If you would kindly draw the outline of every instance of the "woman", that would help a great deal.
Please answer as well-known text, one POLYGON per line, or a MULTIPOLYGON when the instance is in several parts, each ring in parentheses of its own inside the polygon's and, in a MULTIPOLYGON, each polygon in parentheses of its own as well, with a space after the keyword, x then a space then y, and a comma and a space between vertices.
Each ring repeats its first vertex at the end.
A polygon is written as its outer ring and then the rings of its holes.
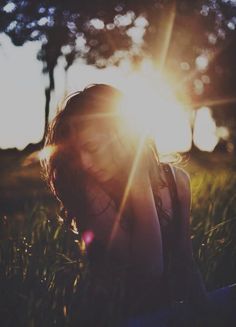
MULTIPOLYGON (((83 316, 84 326, 88 325, 105 326, 114 326, 106 309, 113 303, 115 308, 111 315, 116 311, 115 321, 124 320, 141 315, 147 316, 165 307, 181 307, 185 303, 192 304, 197 314, 201 311, 203 303, 206 299, 205 289, 193 259, 189 230, 189 222, 191 198, 189 177, 184 170, 160 162, 153 142, 129 132, 120 112, 118 103, 122 100, 122 93, 111 86, 100 84, 90 86, 82 91, 70 95, 50 126, 47 137, 46 146, 53 146, 51 156, 44 162, 44 166, 49 185, 65 209, 68 222, 75 221, 85 243, 90 264, 91 279, 87 297, 91 308, 88 320, 83 316)), ((185 322, 181 321, 181 327, 185 322)))

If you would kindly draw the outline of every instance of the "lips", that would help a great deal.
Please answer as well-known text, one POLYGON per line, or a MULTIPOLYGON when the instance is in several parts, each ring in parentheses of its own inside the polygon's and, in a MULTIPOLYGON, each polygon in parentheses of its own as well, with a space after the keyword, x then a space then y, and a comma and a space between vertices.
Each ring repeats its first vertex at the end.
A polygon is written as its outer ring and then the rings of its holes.
POLYGON ((94 171, 90 171, 89 174, 99 181, 102 182, 106 181, 108 177, 107 178, 107 173, 106 171, 101 169, 102 170, 94 171))
POLYGON ((100 171, 92 172, 92 176, 93 175, 96 177, 102 176, 100 175, 103 174, 103 170, 98 170, 100 171))

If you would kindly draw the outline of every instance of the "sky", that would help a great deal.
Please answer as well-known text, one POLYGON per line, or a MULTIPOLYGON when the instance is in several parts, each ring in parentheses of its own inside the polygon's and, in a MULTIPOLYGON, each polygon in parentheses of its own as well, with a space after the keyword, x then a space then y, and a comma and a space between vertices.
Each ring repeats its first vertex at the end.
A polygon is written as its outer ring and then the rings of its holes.
POLYGON ((17 147, 21 149, 27 145, 29 141, 36 142, 41 138, 43 129, 44 105, 44 91, 45 79, 40 72, 42 71, 42 63, 35 59, 39 46, 39 42, 28 43, 21 47, 15 47, 6 35, 0 33, 0 93, 1 97, 0 114, 0 148, 17 147))
MULTIPOLYGON (((40 42, 29 42, 20 47, 14 46, 8 36, 4 34, 0 34, 0 92, 1 96, 0 115, 0 148, 4 149, 16 147, 21 150, 30 142, 35 143, 42 139, 44 124, 44 110, 45 102, 44 89, 48 82, 47 76, 42 74, 42 63, 36 59, 37 53, 40 47, 40 42)), ((121 74, 117 68, 111 68, 103 70, 99 70, 94 67, 86 65, 79 61, 69 71, 68 75, 67 92, 83 89, 87 85, 93 83, 110 83, 116 85, 115 79, 120 80, 121 74)), ((64 61, 59 59, 58 66, 55 70, 55 92, 53 92, 50 108, 50 117, 52 118, 55 112, 57 105, 63 97, 65 93, 65 82, 64 61)))
MULTIPOLYGON (((104 69, 98 69, 92 66, 85 65, 82 60, 78 60, 69 69, 66 76, 64 68, 65 64, 64 58, 60 57, 55 72, 55 90, 52 95, 50 106, 50 120, 54 117, 58 104, 63 98, 66 92, 81 90, 90 83, 107 83, 118 87, 129 95, 128 101, 125 105, 126 109, 134 109, 129 118, 133 125, 150 128, 157 141, 158 148, 163 152, 179 151, 184 152, 189 150, 191 146, 191 110, 185 108, 174 99, 166 82, 148 62, 143 65, 142 70, 139 74, 131 73, 129 64, 125 62, 119 68, 111 67, 104 69), (150 87, 154 84, 159 86, 152 91, 150 87), (149 99, 148 106, 145 99, 149 99)), ((45 98, 44 91, 48 81, 48 77, 42 74, 42 63, 36 59, 40 46, 40 42, 29 42, 19 47, 14 46, 6 34, 0 34, 0 88, 1 92, 0 119, 0 148, 4 149, 16 147, 20 150, 24 149, 28 144, 40 141, 43 135, 45 98)), ((210 152, 218 142, 217 129, 212 119, 210 108, 203 108, 197 112, 195 135, 197 147, 210 152)))

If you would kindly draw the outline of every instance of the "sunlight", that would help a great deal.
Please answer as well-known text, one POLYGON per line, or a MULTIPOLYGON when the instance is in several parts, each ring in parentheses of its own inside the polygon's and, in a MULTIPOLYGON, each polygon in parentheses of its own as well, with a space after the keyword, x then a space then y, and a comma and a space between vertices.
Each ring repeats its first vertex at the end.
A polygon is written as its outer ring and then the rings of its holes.
POLYGON ((213 118, 212 117, 210 109, 207 107, 203 107, 199 109, 198 108, 196 115, 193 134, 193 139, 195 144, 200 150, 209 152, 213 151, 219 140, 219 136, 217 134, 217 129, 216 124, 213 118))
POLYGON ((26 157, 22 164, 22 166, 27 166, 35 163, 39 161, 41 161, 48 160, 52 154, 55 149, 55 146, 47 146, 42 149, 43 150, 36 151, 32 153, 26 157))
POLYGON ((118 227, 120 223, 120 219, 121 219, 127 202, 130 191, 134 178, 135 174, 137 171, 139 163, 142 153, 145 140, 144 136, 140 141, 139 146, 136 152, 135 157, 133 161, 131 170, 128 179, 122 198, 121 203, 119 207, 119 209, 117 213, 115 222, 113 226, 108 245, 109 250, 111 246, 117 232, 118 227))
POLYGON ((236 97, 224 97, 226 98, 211 99, 207 99, 201 102, 196 102, 191 106, 194 108, 198 108, 202 106, 216 106, 230 104, 236 103, 236 97))
POLYGON ((160 51, 160 56, 159 69, 162 71, 165 65, 165 62, 167 57, 172 35, 174 24, 176 12, 176 1, 173 1, 172 3, 171 1, 168 7, 168 11, 165 16, 164 23, 162 27, 163 33, 163 37, 162 48, 160 49, 158 47, 158 52, 160 51))
POLYGON ((45 160, 47 160, 52 154, 56 147, 54 146, 47 146, 45 147, 41 150, 39 151, 37 155, 40 161, 45 160))
POLYGON ((174 152, 184 152, 190 150, 192 140, 189 116, 191 112, 178 102, 167 82, 161 74, 145 61, 139 71, 131 73, 122 83, 121 88, 125 95, 123 100, 119 106, 127 122, 129 130, 135 133, 140 133, 143 135, 154 138, 158 147, 158 151, 164 154, 174 152))
POLYGON ((216 131, 216 135, 220 138, 224 140, 228 140, 230 135, 229 131, 227 127, 225 127, 221 126, 223 127, 218 127, 216 131))

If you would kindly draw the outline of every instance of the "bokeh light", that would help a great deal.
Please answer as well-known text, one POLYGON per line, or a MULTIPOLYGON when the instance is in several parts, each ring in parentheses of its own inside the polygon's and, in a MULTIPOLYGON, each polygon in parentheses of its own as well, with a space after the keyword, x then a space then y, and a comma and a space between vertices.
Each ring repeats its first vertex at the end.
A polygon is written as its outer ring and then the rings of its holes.
POLYGON ((201 108, 197 110, 195 120, 193 135, 193 139, 194 143, 200 150, 205 151, 209 151, 209 152, 213 151, 219 140, 219 136, 217 134, 217 129, 216 124, 212 116, 210 108, 206 107, 201 107, 201 108))

